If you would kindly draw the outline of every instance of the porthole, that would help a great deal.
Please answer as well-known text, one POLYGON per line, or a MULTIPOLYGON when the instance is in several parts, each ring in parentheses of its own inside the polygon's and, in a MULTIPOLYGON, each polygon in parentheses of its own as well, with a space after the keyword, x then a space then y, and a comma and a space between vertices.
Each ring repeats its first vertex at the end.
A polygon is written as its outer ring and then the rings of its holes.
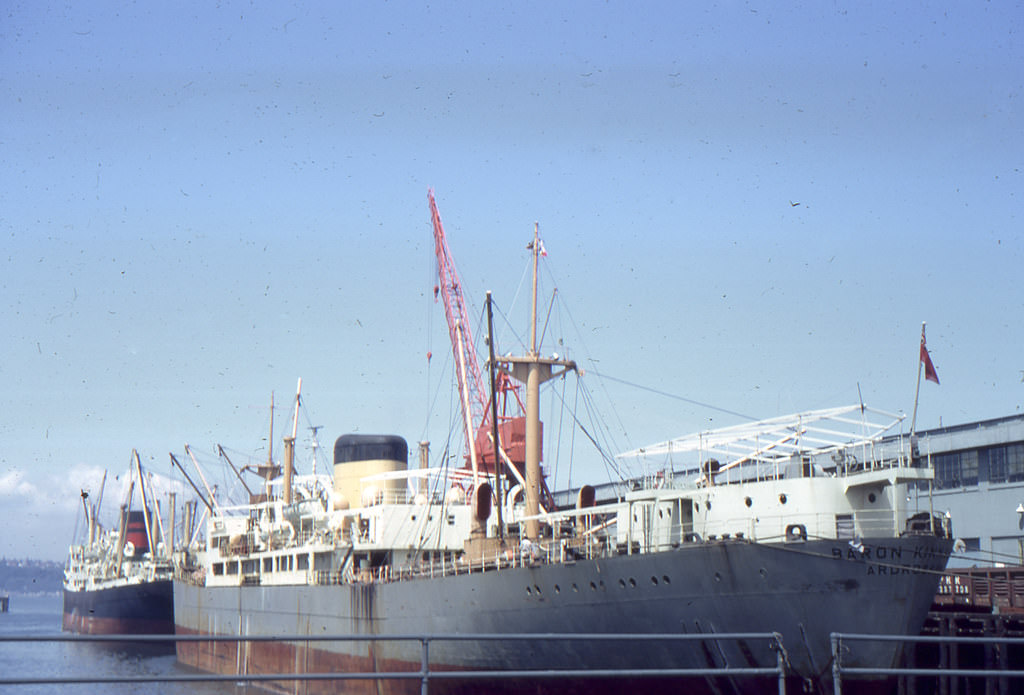
POLYGON ((714 578, 716 582, 720 582, 722 581, 722 577, 720 573, 716 572, 715 571, 714 578))
POLYGON ((652 576, 651 579, 651 581, 652 585, 657 586, 658 584, 658 579, 656 576, 652 576))
POLYGON ((785 493, 781 493, 779 496, 779 502, 782 504, 786 504, 787 500, 787 497, 785 493))
POLYGON ((876 500, 876 495, 873 493, 869 493, 868 498, 869 503, 874 503, 876 500))
POLYGON ((747 496, 744 500, 745 506, 749 508, 750 507, 752 506, 752 501, 751 497, 747 496))
POLYGON ((526 588, 526 592, 529 596, 530 595, 532 594, 532 590, 531 587, 527 586, 526 588))
POLYGON ((711 501, 709 500, 705 502, 706 510, 710 511, 711 507, 711 501))
POLYGON ((577 592, 578 594, 579 589, 576 583, 574 583, 573 582, 572 587, 573 592, 577 592))
POLYGON ((630 578, 629 580, 629 584, 631 588, 635 588, 637 585, 635 578, 630 578))
POLYGON ((538 596, 542 594, 540 587, 536 585, 533 586, 535 592, 538 596))
POLYGON ((700 503, 698 502, 694 504, 694 508, 696 512, 699 512, 700 510, 700 503))
POLYGON ((590 586, 591 590, 596 591, 597 587, 595 583, 592 581, 591 583, 590 581, 590 586))
POLYGON ((671 582, 670 578, 666 575, 665 574, 662 578, 662 582, 667 585, 671 583, 671 582))
POLYGON ((555 586, 554 584, 554 589, 555 593, 560 593, 560 587, 557 583, 555 586))
POLYGON ((619 579, 619 582, 620 588, 625 588, 626 584, 625 580, 621 579, 619 579))
POLYGON ((759 571, 759 572, 762 577, 766 579, 768 574, 766 569, 762 567, 759 571))

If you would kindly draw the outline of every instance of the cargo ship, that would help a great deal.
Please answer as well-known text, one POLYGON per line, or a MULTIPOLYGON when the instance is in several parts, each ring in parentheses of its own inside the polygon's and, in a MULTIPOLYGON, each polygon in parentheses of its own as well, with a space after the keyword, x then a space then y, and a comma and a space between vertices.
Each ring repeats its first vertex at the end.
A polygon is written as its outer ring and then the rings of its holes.
POLYGON ((132 474, 126 502, 121 508, 118 527, 105 529, 98 521, 103 485, 96 503, 90 503, 88 492, 81 492, 88 536, 83 543, 71 546, 64 572, 62 630, 85 634, 172 634, 174 630, 173 607, 173 567, 159 535, 160 524, 153 512, 152 501, 147 493, 137 452, 133 452, 132 474), (132 509, 133 494, 137 480, 143 500, 142 509, 132 509))
MULTIPOLYGON (((917 635, 925 618, 953 544, 947 519, 908 506, 908 486, 926 484, 933 474, 891 432, 903 419, 859 405, 797 414, 685 437, 623 455, 666 464, 661 474, 639 481, 615 500, 597 504, 591 486, 582 486, 571 509, 555 509, 544 493, 540 463, 539 384, 575 367, 572 361, 538 355, 534 328, 533 346, 525 356, 493 358, 488 362, 526 385, 525 417, 476 430, 467 416, 470 462, 460 468, 430 467, 428 451, 421 443, 418 467, 410 467, 408 442, 397 435, 343 434, 334 444, 333 486, 326 497, 301 491, 292 483, 295 430, 287 443, 282 477, 265 480, 265 491, 248 505, 216 508, 208 519, 204 545, 185 556, 174 582, 175 629, 181 635, 275 638, 255 641, 183 641, 176 644, 179 662, 217 674, 386 673, 419 670, 424 655, 417 641, 316 640, 324 636, 458 635, 463 639, 430 643, 428 664, 433 671, 532 670, 536 676, 511 679, 462 678, 430 683, 430 692, 605 693, 680 684, 679 679, 590 678, 595 669, 704 669, 725 666, 774 667, 780 654, 767 640, 715 638, 722 633, 777 633, 790 676, 819 693, 831 690, 830 632, 917 635), (701 641, 544 639, 544 634, 701 634, 701 641), (544 679, 536 671, 577 668, 579 678, 544 679), (490 639, 501 635, 537 634, 533 641, 490 639), (523 467, 505 453, 506 445, 524 452, 523 467)), ((381 677, 348 681, 265 681, 288 693, 420 693, 421 682, 381 677)), ((844 666, 892 666, 901 655, 898 643, 881 641, 844 656, 844 666)), ((709 686, 717 693, 765 686, 730 681, 709 686)), ((465 413, 472 410, 465 379, 459 378, 465 413)), ((534 269, 541 249, 535 228, 534 269)), ((707 684, 690 676, 686 687, 707 684)))

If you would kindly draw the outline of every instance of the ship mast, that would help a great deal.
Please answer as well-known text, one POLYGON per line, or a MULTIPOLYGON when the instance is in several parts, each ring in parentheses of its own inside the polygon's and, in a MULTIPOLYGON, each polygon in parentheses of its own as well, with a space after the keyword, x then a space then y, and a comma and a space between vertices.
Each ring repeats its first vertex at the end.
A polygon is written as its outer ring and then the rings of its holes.
POLYGON ((576 368, 575 361, 560 359, 556 356, 549 358, 539 356, 537 342, 537 294, 538 268, 541 245, 539 237, 539 225, 535 223, 534 238, 528 247, 533 253, 533 273, 531 307, 531 342, 528 355, 521 357, 505 357, 500 360, 506 364, 512 377, 526 385, 526 537, 531 540, 539 539, 540 523, 536 517, 540 512, 541 456, 540 389, 542 383, 576 368), (562 371, 554 372, 552 367, 562 367, 562 371))
POLYGON ((283 480, 283 501, 286 506, 292 504, 292 482, 294 471, 294 447, 297 435, 297 429, 300 401, 302 379, 299 377, 295 399, 295 406, 291 436, 284 439, 285 451, 284 482, 283 480))

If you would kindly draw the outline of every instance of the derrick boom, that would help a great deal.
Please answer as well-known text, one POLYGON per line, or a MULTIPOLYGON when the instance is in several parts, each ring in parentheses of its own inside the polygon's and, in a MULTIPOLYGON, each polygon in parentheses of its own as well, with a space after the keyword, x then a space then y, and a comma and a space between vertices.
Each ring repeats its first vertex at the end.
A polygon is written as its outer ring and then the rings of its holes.
POLYGON ((468 318, 460 278, 447 245, 445 234, 432 190, 427 192, 431 212, 438 272, 438 284, 435 288, 435 300, 439 293, 444 304, 457 375, 460 397, 464 404, 468 399, 469 412, 464 414, 468 421, 465 430, 467 448, 469 452, 474 436, 473 431, 489 422, 487 411, 488 397, 483 385, 483 381, 473 341, 471 325, 468 318))
MULTIPOLYGON (((439 295, 444 304, 458 381, 460 404, 462 402, 467 463, 473 465, 472 459, 485 470, 493 471, 499 468, 491 433, 490 397, 485 387, 475 348, 460 279, 446 241, 446 237, 433 193, 427 191, 432 220, 438 271, 438 284, 434 287, 435 301, 439 295)), ((507 394, 512 393, 515 403, 511 406, 521 412, 525 409, 516 386, 505 372, 499 372, 495 389, 502 412, 499 416, 499 434, 501 449, 513 464, 520 468, 525 460, 525 425, 522 416, 510 416, 505 413, 507 394)))

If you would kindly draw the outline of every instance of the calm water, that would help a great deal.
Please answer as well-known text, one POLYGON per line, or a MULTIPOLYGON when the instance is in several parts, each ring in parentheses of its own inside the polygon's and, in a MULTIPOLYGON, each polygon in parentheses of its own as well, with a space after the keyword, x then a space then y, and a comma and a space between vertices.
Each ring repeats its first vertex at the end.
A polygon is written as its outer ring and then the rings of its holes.
MULTIPOLYGON (((195 673, 178 665, 172 650, 162 648, 141 650, 101 643, 34 642, 0 642, 0 678, 43 677, 117 677, 146 675, 191 674, 195 673)), ((0 689, 12 695, 46 694, 63 695, 127 695, 137 693, 170 693, 174 695, 251 695, 254 690, 223 683, 115 683, 111 684, 26 685, 4 686, 0 689)), ((12 596, 8 613, 0 613, 0 636, 31 635, 61 635, 61 599, 59 595, 40 597, 12 596)))

